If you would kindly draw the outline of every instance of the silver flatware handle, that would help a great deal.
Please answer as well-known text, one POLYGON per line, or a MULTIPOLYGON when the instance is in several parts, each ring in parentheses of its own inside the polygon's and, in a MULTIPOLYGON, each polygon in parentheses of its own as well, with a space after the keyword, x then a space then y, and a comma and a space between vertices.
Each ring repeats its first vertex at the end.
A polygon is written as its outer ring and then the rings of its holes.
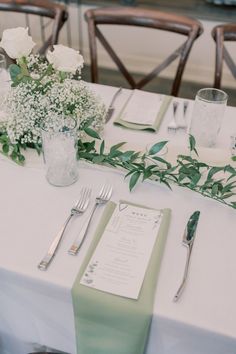
POLYGON ((188 273, 189 266, 190 262, 190 258, 191 256, 193 243, 187 247, 187 257, 185 265, 184 273, 182 281, 174 297, 173 301, 176 302, 177 302, 182 294, 185 287, 188 273))
POLYGON ((105 121, 106 123, 110 120, 112 116, 114 111, 114 107, 113 106, 115 101, 117 97, 121 92, 122 91, 122 87, 120 87, 115 93, 113 96, 111 101, 107 110, 105 121))
POLYGON ((95 203, 90 215, 86 222, 83 226, 78 236, 68 251, 69 254, 74 256, 77 254, 83 243, 87 234, 89 227, 91 223, 92 218, 99 203, 95 203))
POLYGON ((117 97, 121 92, 122 91, 122 87, 120 87, 115 93, 113 97, 109 106, 109 108, 112 108, 115 101, 117 97))
POLYGON ((38 268, 41 270, 46 270, 54 257, 62 239, 65 232, 67 226, 74 214, 75 213, 71 213, 69 217, 66 220, 64 224, 60 230, 57 234, 50 246, 47 253, 38 265, 38 268))

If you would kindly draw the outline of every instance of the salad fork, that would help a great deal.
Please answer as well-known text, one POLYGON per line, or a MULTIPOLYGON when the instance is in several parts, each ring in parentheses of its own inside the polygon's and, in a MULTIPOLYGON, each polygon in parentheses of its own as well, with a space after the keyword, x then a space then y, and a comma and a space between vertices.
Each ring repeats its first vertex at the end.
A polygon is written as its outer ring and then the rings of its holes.
POLYGON ((99 195, 96 197, 94 206, 89 217, 87 221, 84 225, 75 241, 68 251, 69 255, 76 255, 81 247, 84 241, 88 231, 91 221, 96 209, 99 205, 104 204, 109 201, 110 198, 112 194, 112 186, 108 184, 109 185, 104 184, 101 189, 99 195))
POLYGON ((47 253, 40 263, 39 262, 38 268, 41 270, 46 270, 54 257, 68 225, 70 221, 74 215, 79 215, 83 213, 84 213, 88 206, 90 198, 91 190, 92 189, 86 188, 81 189, 80 198, 75 205, 71 210, 70 214, 66 220, 64 224, 56 236, 51 244, 47 253))

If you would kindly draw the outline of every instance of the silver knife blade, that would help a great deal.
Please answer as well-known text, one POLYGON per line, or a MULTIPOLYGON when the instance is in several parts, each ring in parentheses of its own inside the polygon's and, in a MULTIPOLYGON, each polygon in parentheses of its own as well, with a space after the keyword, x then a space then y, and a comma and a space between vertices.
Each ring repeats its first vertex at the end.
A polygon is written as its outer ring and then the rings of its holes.
POLYGON ((114 108, 114 104, 116 99, 121 92, 122 91, 122 87, 120 87, 115 93, 113 96, 111 101, 108 107, 107 112, 105 118, 105 123, 107 123, 111 118, 115 109, 114 108))

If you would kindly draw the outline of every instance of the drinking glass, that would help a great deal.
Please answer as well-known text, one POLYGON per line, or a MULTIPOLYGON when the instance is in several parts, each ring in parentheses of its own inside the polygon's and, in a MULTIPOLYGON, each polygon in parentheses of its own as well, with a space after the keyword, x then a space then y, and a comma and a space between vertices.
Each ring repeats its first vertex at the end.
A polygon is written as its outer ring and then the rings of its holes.
POLYGON ((218 134, 220 130, 226 106, 227 102, 228 96, 224 91, 216 89, 210 88, 205 88, 198 91, 195 100, 190 130, 190 133, 195 137, 197 145, 205 147, 212 147, 216 144, 217 140, 218 134))
POLYGON ((5 71, 7 66, 6 59, 5 55, 0 53, 0 74, 4 71, 5 71))
POLYGON ((75 182, 78 178, 78 165, 76 157, 77 131, 77 124, 76 120, 70 117, 66 117, 62 120, 56 118, 46 123, 42 127, 42 140, 44 159, 46 166, 46 178, 50 184, 57 186, 68 186, 75 182))

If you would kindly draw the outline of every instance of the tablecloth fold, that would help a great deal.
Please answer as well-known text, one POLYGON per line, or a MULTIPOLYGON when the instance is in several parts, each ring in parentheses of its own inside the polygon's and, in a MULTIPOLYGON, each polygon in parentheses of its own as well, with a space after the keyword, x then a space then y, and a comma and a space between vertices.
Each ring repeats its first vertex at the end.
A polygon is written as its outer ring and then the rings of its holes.
POLYGON ((109 202, 106 207, 102 217, 95 233, 94 238, 72 288, 72 293, 75 321, 75 325, 78 354, 143 354, 148 337, 149 329, 151 323, 154 298, 157 279, 167 234, 170 217, 170 209, 163 209, 163 216, 157 239, 155 244, 140 293, 138 300, 134 300, 114 295, 93 289, 80 284, 80 280, 95 249, 110 218, 116 206, 114 202, 109 202))

